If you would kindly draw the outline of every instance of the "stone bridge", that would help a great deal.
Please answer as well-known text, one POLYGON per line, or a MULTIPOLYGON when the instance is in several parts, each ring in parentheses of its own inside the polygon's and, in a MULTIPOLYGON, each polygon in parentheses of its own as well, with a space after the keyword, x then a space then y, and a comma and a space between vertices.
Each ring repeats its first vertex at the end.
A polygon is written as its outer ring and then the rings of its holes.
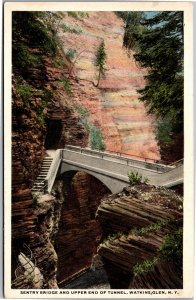
POLYGON ((67 146, 63 149, 56 150, 53 160, 45 180, 47 185, 47 192, 50 193, 56 177, 66 172, 73 171, 83 171, 99 179, 113 193, 120 192, 123 188, 129 184, 128 173, 131 172, 137 172, 144 177, 149 178, 149 184, 160 186, 171 187, 181 183, 183 183, 183 159, 171 165, 165 165, 150 159, 137 159, 126 156, 123 156, 119 154, 112 154, 108 152, 102 152, 86 148, 82 148, 75 146, 67 146))

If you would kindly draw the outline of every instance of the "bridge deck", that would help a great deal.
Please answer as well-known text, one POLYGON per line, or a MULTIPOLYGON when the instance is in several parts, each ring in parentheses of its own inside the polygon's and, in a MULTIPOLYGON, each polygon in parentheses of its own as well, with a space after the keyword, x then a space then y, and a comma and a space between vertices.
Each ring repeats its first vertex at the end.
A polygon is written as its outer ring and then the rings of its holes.
POLYGON ((183 182, 183 160, 171 165, 166 165, 149 161, 149 159, 144 160, 140 159, 134 159, 131 157, 124 156, 117 154, 113 154, 106 152, 102 152, 85 148, 81 148, 76 146, 67 146, 63 149, 57 150, 47 177, 48 183, 48 190, 50 193, 58 170, 58 174, 70 171, 76 171, 81 170, 86 172, 97 178, 101 181, 114 193, 118 192, 129 183, 128 174, 130 171, 137 172, 144 177, 149 178, 149 183, 158 186, 164 186, 169 187, 183 182))

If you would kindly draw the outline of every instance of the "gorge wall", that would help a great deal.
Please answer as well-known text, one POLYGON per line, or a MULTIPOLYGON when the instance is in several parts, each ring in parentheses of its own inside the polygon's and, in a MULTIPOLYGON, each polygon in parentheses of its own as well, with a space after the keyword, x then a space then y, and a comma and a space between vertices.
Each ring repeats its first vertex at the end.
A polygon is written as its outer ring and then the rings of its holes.
POLYGON ((61 100, 67 93, 58 81, 62 73, 67 72, 67 68, 56 68, 51 58, 43 57, 43 64, 42 69, 29 67, 25 71, 18 69, 14 69, 12 98, 13 102, 12 111, 12 216, 12 274, 13 288, 33 288, 32 282, 26 278, 21 281, 21 268, 18 269, 18 256, 22 251, 28 258, 32 254, 36 261, 39 269, 44 271, 43 287, 48 288, 57 287, 56 276, 56 269, 57 259, 55 250, 52 242, 54 233, 58 224, 58 219, 55 215, 60 213, 59 210, 61 206, 54 197, 45 198, 41 199, 39 204, 37 197, 33 197, 30 189, 40 170, 42 164, 42 160, 46 155, 46 149, 51 149, 60 148, 67 144, 72 144, 86 146, 88 141, 88 134, 83 126, 80 122, 80 115, 72 108, 72 104, 66 107, 61 104, 61 100), (29 245, 31 253, 27 250, 25 245, 29 245), (18 270, 19 276, 16 277, 16 269, 18 270), (48 97, 43 99, 43 95, 48 97), (22 75, 20 78, 18 74, 22 75))
POLYGON ((68 172, 61 176, 56 182, 54 188, 57 199, 61 198, 63 202, 62 206, 58 232, 55 239, 55 247, 58 257, 57 279, 59 284, 69 280, 79 272, 88 268, 91 266, 93 255, 95 255, 102 235, 99 224, 95 219, 95 214, 98 207, 103 196, 110 193, 108 189, 99 181, 91 176, 83 172, 77 172, 76 174, 72 172, 68 172))
MULTIPOLYGON (((153 119, 146 114, 145 107, 139 102, 136 90, 144 85, 144 72, 130 59, 122 48, 123 22, 112 12, 95 12, 81 18, 74 18, 64 13, 63 21, 70 26, 78 27, 82 30, 79 35, 72 33, 60 31, 59 35, 63 41, 64 53, 71 47, 79 52, 83 51, 71 73, 68 59, 59 52, 55 58, 43 55, 42 67, 28 67, 25 71, 21 68, 13 69, 13 102, 12 163, 12 278, 13 288, 35 288, 34 283, 28 278, 24 276, 22 268, 18 268, 18 255, 22 252, 28 257, 32 256, 43 278, 40 282, 40 288, 57 288, 59 283, 69 279, 82 270, 90 267, 92 259, 100 242, 109 235, 128 230, 134 225, 133 218, 126 218, 125 210, 129 208, 129 201, 122 204, 116 224, 114 214, 101 213, 103 207, 101 199, 110 192, 95 178, 81 172, 66 174, 58 177, 54 185, 53 195, 43 195, 34 198, 30 189, 34 180, 39 173, 43 157, 47 155, 45 150, 62 148, 67 144, 78 145, 84 147, 89 146, 89 132, 87 126, 87 122, 100 128, 103 133, 106 146, 106 150, 159 159, 159 152, 154 134, 153 119), (107 55, 107 69, 106 77, 101 80, 99 89, 94 86, 96 80, 93 62, 95 52, 102 38, 105 40, 107 55), (62 75, 69 79, 70 92, 62 78, 62 75), (22 89, 27 86, 29 90, 25 95, 22 89), (98 208, 98 219, 95 218, 95 213, 98 208), (84 113, 81 108, 85 108, 88 114, 84 113)), ((102 257, 112 286, 122 286, 127 288, 133 284, 130 280, 132 273, 127 271, 127 266, 130 267, 130 262, 126 262, 126 268, 119 266, 111 254, 110 247, 100 246, 99 253, 102 257), (117 282, 118 274, 123 274, 127 276, 127 283, 117 282), (111 275, 111 265, 114 271, 111 275)), ((179 208, 163 213, 164 217, 159 216, 161 208, 157 209, 155 219, 161 220, 174 215, 181 219, 181 209, 179 208)), ((161 243, 162 236, 158 234, 154 245, 148 244, 156 251, 161 243)), ((148 215, 147 219, 142 223, 135 222, 135 226, 140 227, 151 224, 152 218, 148 215)), ((29 52, 37 54, 40 50, 33 48, 29 52)), ((135 286, 139 286, 141 278, 136 280, 135 286)), ((137 210, 132 202, 133 214, 137 210)), ((140 204, 141 211, 145 207, 140 204)), ((151 204, 147 210, 153 209, 151 204)), ((165 205, 170 205, 166 200, 165 205)), ((149 252, 146 257, 150 257, 149 252)))
POLYGON ((182 288, 183 283, 182 276, 182 235, 183 217, 182 219, 183 205, 182 198, 174 192, 161 187, 156 188, 152 186, 144 184, 140 184, 125 188, 121 193, 103 198, 97 212, 97 217, 101 224, 103 235, 103 239, 98 248, 98 254, 102 257, 111 287, 112 288, 130 288, 134 289, 143 288, 159 289, 182 288))
POLYGON ((143 103, 139 102, 137 90, 145 85, 144 76, 146 71, 137 66, 133 58, 128 57, 126 51, 122 48, 124 31, 123 22, 114 12, 89 12, 87 16, 75 19, 65 13, 64 17, 65 23, 76 29, 81 29, 80 34, 76 35, 61 32, 60 35, 63 45, 65 53, 71 48, 77 50, 77 54, 81 53, 77 61, 75 68, 75 74, 77 75, 78 85, 73 85, 73 100, 85 107, 90 113, 89 118, 90 122, 98 125, 103 133, 106 146, 106 150, 124 153, 157 159, 159 158, 159 150, 155 139, 153 121, 152 117, 146 114, 146 110, 143 103), (95 53, 99 45, 104 39, 107 56, 106 67, 107 69, 105 78, 100 81, 99 88, 95 88, 92 83, 96 84, 96 70, 94 66, 95 53))

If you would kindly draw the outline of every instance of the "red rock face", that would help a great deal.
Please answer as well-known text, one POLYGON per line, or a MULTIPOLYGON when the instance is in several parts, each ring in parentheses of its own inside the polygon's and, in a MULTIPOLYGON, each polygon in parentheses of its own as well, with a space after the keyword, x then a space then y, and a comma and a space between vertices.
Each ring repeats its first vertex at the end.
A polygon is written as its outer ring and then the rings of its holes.
MULTIPOLYGON (((72 108, 62 106, 61 99, 66 96, 66 91, 64 91, 62 86, 58 85, 57 81, 64 70, 58 70, 54 68, 50 59, 45 60, 45 66, 40 74, 38 69, 28 70, 27 82, 32 85, 36 82, 40 89, 47 85, 49 90, 54 88, 58 90, 50 102, 44 109, 45 116, 50 122, 60 124, 60 129, 56 126, 47 126, 37 121, 36 117, 40 107, 40 100, 34 92, 30 101, 34 104, 33 109, 25 107, 21 98, 16 91, 16 81, 13 79, 13 89, 12 98, 13 102, 12 109, 12 279, 15 279, 15 271, 17 267, 17 256, 23 249, 23 244, 28 244, 36 259, 38 267, 45 270, 45 288, 50 288, 56 286, 55 279, 56 258, 53 247, 49 238, 45 238, 46 229, 51 226, 49 217, 51 212, 46 211, 42 214, 42 218, 38 218, 36 210, 36 202, 32 195, 30 188, 33 182, 39 173, 43 158, 45 155, 46 137, 50 147, 55 148, 63 147, 67 144, 86 146, 87 144, 88 135, 83 127, 79 122, 80 120, 78 115, 72 108), (55 127, 59 130, 54 131, 55 127)), ((55 205, 55 199, 51 204, 51 210, 59 212, 55 205)), ((17 288, 25 283, 21 282, 20 285, 13 285, 17 288)), ((24 284, 23 288, 27 287, 24 284)))
POLYGON ((93 255, 96 254, 97 247, 101 238, 101 232, 99 222, 95 220, 95 214, 98 207, 103 196, 109 193, 108 189, 100 182, 95 178, 83 172, 77 172, 79 173, 69 175, 65 177, 61 178, 60 188, 58 180, 55 184, 56 198, 63 200, 61 215, 57 236, 55 238, 55 247, 58 257, 57 279, 59 284, 66 281, 75 274, 87 268, 91 265, 93 255))
POLYGON ((112 151, 117 151, 129 154, 159 159, 159 150, 154 135, 153 118, 147 115, 144 105, 138 100, 139 96, 136 89, 144 87, 144 80, 145 70, 138 67, 133 58, 129 58, 126 52, 122 47, 123 37, 123 21, 116 16, 114 12, 89 12, 88 16, 78 19, 72 18, 65 13, 64 22, 68 25, 83 31, 79 34, 67 33, 60 32, 60 36, 63 41, 65 54, 69 48, 76 49, 78 53, 82 52, 76 64, 75 69, 72 75, 77 74, 82 92, 73 100, 81 104, 90 112, 90 121, 101 127, 105 140, 107 150, 112 151), (107 67, 106 77, 100 81, 99 88, 94 87, 93 83, 97 84, 96 74, 96 70, 93 63, 95 53, 102 39, 104 39, 107 56, 107 60, 106 69, 107 67))

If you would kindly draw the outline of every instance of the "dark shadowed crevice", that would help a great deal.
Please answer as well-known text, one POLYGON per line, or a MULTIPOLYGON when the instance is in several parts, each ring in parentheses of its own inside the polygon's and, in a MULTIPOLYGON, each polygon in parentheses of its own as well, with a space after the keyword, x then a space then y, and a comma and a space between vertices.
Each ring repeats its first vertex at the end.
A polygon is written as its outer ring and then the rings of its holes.
POLYGON ((64 198, 61 211, 61 216, 59 224, 59 229, 55 241, 55 247, 58 257, 58 264, 57 277, 58 283, 66 282, 77 273, 85 269, 87 269, 91 266, 93 255, 95 255, 102 236, 101 228, 97 220, 95 220, 95 214, 103 196, 110 193, 107 187, 103 185, 100 181, 90 175, 80 171, 78 172, 69 172, 62 174, 60 178, 56 181, 54 189, 56 193, 56 197, 60 199, 64 198))

